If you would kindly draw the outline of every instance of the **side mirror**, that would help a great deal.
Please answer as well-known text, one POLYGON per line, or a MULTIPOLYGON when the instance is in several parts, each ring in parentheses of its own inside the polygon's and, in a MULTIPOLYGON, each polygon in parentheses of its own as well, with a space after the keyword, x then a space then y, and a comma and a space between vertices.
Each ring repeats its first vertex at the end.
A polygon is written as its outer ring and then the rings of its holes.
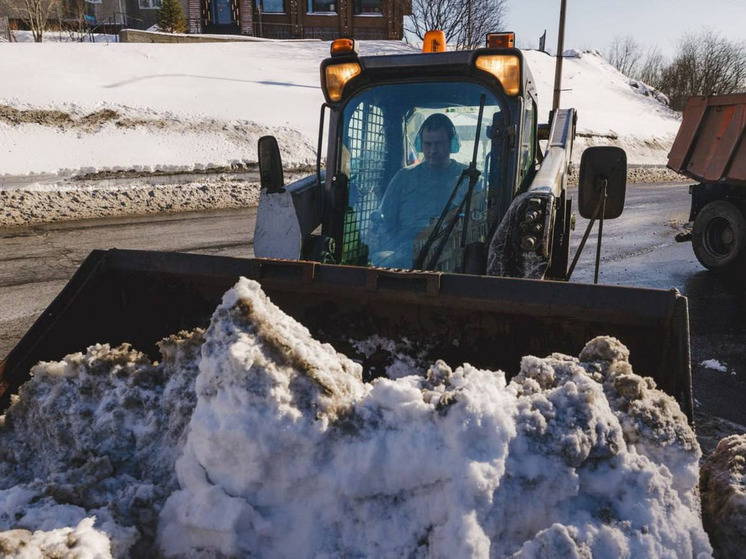
POLYGON ((624 150, 614 146, 597 146, 588 148, 582 153, 579 178, 578 207, 580 215, 586 219, 600 218, 607 219, 613 219, 619 217, 623 211, 626 191, 627 158, 624 150), (605 186, 607 197, 603 216, 595 214, 598 208, 599 214, 605 186))
POLYGON ((263 136, 258 141, 258 157, 261 189, 266 191, 271 194, 280 192, 284 185, 284 180, 282 163, 279 149, 277 141, 274 136, 263 136))

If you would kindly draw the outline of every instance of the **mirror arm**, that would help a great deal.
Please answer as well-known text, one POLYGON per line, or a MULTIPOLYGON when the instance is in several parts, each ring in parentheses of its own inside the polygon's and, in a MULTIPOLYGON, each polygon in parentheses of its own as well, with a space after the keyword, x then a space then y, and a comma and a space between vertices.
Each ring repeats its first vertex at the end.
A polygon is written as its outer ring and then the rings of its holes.
MULTIPOLYGON (((569 281, 587 241, 593 226, 602 208, 605 210, 606 192, 606 180, 604 180, 603 195, 599 200, 594 212, 593 217, 590 221, 577 250, 566 276, 566 281, 569 281)), ((596 272, 596 284, 597 282, 597 278, 599 262, 599 256, 597 253, 596 272)), ((603 221, 603 212, 600 217, 603 221)), ((599 238, 599 248, 600 246, 600 236, 599 238)))
POLYGON ((602 241, 604 219, 606 207, 607 195, 607 190, 608 180, 604 178, 603 181, 603 189, 601 201, 601 211, 599 223, 598 237, 596 251, 596 257, 594 277, 594 284, 598 284, 598 280, 600 264, 601 245, 602 241))

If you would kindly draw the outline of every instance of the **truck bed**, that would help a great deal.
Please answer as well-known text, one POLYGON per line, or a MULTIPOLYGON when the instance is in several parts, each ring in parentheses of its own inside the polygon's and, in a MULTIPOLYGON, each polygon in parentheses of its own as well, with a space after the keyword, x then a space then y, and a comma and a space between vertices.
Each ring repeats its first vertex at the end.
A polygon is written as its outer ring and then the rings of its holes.
POLYGON ((746 106, 746 94, 733 94, 719 96, 691 97, 683 113, 683 120, 669 155, 668 167, 699 182, 722 182, 746 186, 746 106))

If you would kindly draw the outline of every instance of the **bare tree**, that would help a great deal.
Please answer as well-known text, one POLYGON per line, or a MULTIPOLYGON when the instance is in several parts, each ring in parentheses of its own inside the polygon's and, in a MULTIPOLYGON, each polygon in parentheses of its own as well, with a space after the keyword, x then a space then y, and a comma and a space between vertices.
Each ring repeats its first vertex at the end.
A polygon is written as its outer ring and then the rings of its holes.
POLYGON ((663 54, 658 46, 651 46, 646 52, 642 60, 637 67, 632 77, 654 87, 659 88, 661 82, 662 74, 666 64, 663 54))
POLYGON ((487 33, 503 30, 506 11, 507 0, 412 0, 412 14, 405 25, 405 31, 417 37, 421 41, 428 30, 444 30, 448 44, 453 46, 457 49, 471 49, 484 44, 487 33))
POLYGON ((19 19, 25 23, 31 31, 35 42, 42 42, 43 34, 52 15, 56 15, 60 4, 60 0, 6 0, 5 3, 9 11, 12 16, 19 19))
POLYGON ((660 87, 670 98, 672 109, 683 110, 689 97, 699 95, 735 93, 746 88, 746 45, 742 42, 732 42, 716 33, 706 30, 697 35, 685 34, 679 44, 678 51, 672 63, 662 71, 660 87))
POLYGON ((86 19, 86 4, 85 0, 65 0, 61 7, 64 9, 64 19, 65 17, 64 28, 72 41, 84 42, 88 32, 88 23, 86 19))
POLYGON ((8 16, 0 16, 0 42, 14 42, 14 36, 10 24, 8 16))
POLYGON ((643 56, 642 47, 630 36, 621 37, 617 35, 612 41, 605 55, 608 62, 623 74, 631 77, 643 56))

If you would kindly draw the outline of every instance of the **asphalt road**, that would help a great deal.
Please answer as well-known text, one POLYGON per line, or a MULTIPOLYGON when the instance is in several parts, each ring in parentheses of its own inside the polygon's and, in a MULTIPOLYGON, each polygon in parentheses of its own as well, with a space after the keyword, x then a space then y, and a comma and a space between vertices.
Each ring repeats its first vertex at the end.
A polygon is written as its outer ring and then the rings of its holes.
MULTIPOLYGON (((668 289, 676 288, 689 298, 695 399, 704 411, 746 425, 746 407, 742 403, 746 394, 746 337, 745 288, 737 281, 730 281, 708 272, 696 261, 689 243, 675 243, 674 237, 687 221, 690 201, 686 184, 629 185, 624 213, 619 219, 605 222, 600 273, 600 283, 668 289), (705 367, 702 363, 713 358, 728 368, 724 372, 705 367)), ((138 218, 124 218, 53 224, 26 229, 0 230, 0 356, 5 356, 59 291, 93 248, 133 248, 245 257, 253 256, 252 237, 255 209, 249 209, 138 218)), ((593 282, 596 232, 594 228, 571 282, 593 282)), ((579 218, 572 242, 576 247, 588 222, 579 218)))
POLYGON ((4 357, 12 348, 59 292, 91 250, 112 248, 129 249, 143 249, 241 257, 253 257, 253 233, 256 208, 247 208, 238 210, 176 214, 156 217, 119 218, 50 224, 24 229, 0 229, 0 356, 4 357))

